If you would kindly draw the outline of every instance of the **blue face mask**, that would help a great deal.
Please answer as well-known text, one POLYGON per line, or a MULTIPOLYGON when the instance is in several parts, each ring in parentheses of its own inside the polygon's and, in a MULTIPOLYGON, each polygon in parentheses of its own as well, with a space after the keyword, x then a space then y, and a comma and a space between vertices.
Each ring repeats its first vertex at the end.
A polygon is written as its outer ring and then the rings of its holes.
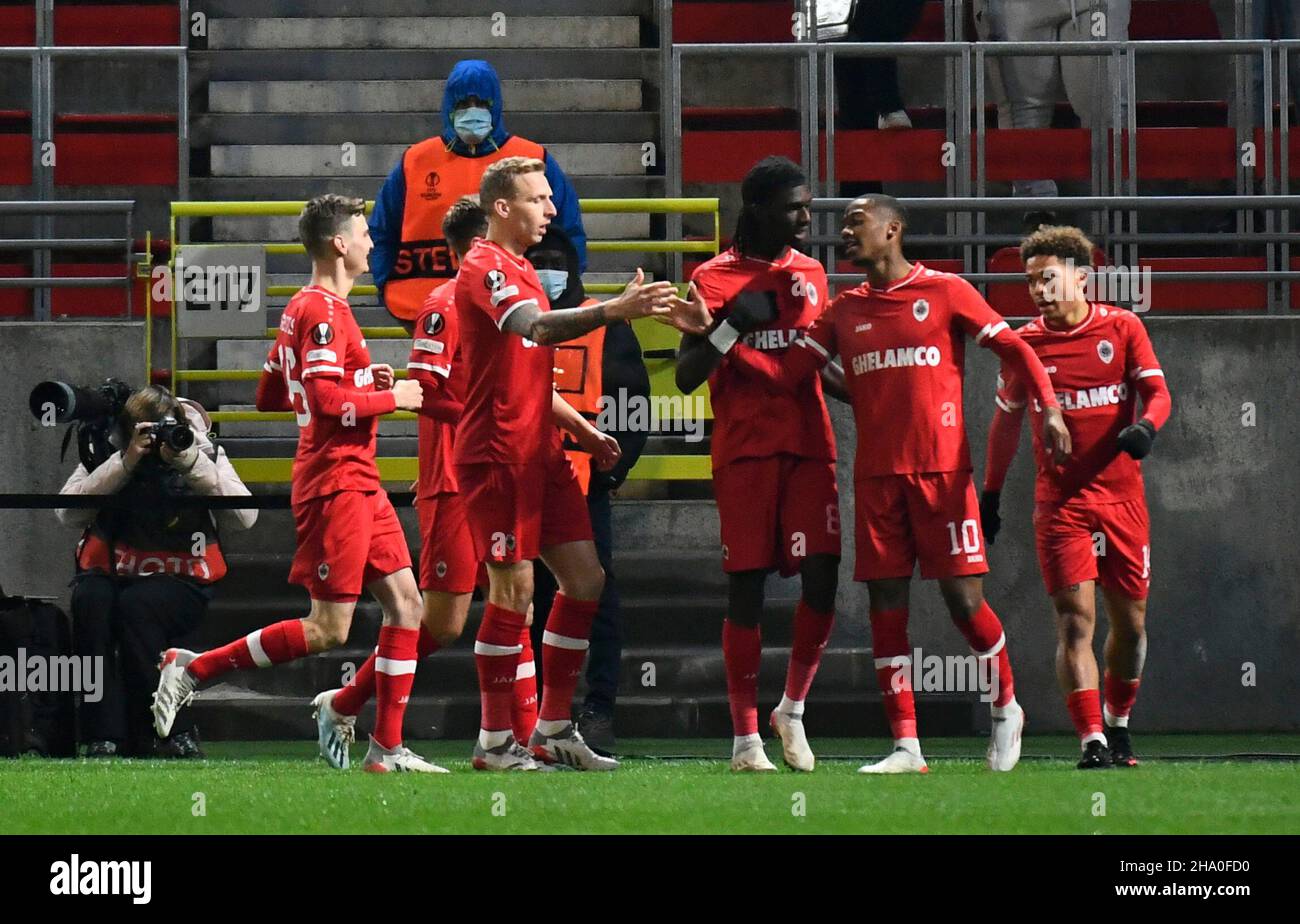
POLYGON ((477 145, 486 139, 490 134, 493 128, 490 110, 480 107, 468 107, 453 114, 453 126, 457 134, 466 144, 477 145))
POLYGON ((563 270, 547 269, 538 269, 537 274, 547 294, 549 299, 553 300, 559 297, 566 289, 568 284, 568 272, 563 270))

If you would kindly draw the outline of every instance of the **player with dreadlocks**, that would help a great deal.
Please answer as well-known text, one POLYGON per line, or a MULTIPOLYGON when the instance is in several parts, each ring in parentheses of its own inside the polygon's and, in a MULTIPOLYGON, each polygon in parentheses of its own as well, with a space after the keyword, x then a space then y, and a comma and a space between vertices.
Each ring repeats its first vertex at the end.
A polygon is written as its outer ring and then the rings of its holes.
MULTIPOLYGON (((715 418, 712 440, 713 479, 721 526, 723 569, 728 575, 728 610, 723 625, 723 649, 734 734, 732 769, 738 771, 773 770, 759 736, 757 703, 765 577, 772 571, 801 576, 801 598, 795 610, 792 647, 783 699, 771 715, 770 725, 782 740, 785 762, 795 770, 812 771, 815 762, 802 725, 804 702, 832 628, 840 554, 840 534, 834 439, 819 377, 811 376, 792 392, 773 387, 754 359, 757 354, 782 354, 818 319, 827 300, 827 277, 821 264, 797 250, 809 232, 811 193, 801 167, 782 157, 766 157, 751 169, 742 183, 742 208, 731 247, 695 270, 689 297, 697 311, 712 313, 713 323, 707 335, 685 335, 678 356, 676 383, 687 394, 708 379, 715 418)), ((844 394, 835 384, 843 374, 832 366, 827 377, 832 394, 844 394)))

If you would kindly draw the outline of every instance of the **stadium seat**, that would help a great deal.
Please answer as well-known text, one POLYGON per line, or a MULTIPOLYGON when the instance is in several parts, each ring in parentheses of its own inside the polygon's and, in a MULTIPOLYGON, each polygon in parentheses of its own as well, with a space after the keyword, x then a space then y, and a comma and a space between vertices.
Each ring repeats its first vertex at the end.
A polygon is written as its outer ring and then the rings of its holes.
MULTIPOLYGON (((30 317, 32 310, 32 298, 31 291, 27 289, 7 288, 0 288, 0 318, 19 318, 30 317)), ((12 278, 29 276, 31 271, 29 265, 13 263, 0 263, 0 277, 7 277, 12 278)))
POLYGON ((148 113, 63 114, 56 117, 55 143, 59 154, 55 168, 55 186, 106 185, 147 186, 174 186, 178 179, 176 116, 170 114, 148 113), (106 158, 105 151, 112 151, 114 156, 106 158))

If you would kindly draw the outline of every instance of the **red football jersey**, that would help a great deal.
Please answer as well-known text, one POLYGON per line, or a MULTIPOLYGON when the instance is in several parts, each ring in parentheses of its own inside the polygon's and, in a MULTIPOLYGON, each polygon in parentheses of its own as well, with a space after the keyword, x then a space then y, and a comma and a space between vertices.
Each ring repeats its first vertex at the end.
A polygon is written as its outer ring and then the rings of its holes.
POLYGON ((956 275, 932 270, 917 262, 906 277, 878 291, 866 283, 841 293, 800 343, 827 359, 840 354, 853 405, 858 437, 855 471, 856 479, 885 475, 972 470, 963 417, 964 334, 986 348, 1015 338, 1015 334, 970 284, 956 275))
POLYGON ((361 418, 346 426, 341 418, 312 412, 303 382, 312 377, 332 378, 350 391, 375 392, 370 354, 347 301, 318 286, 306 286, 292 297, 281 318, 279 331, 263 368, 282 372, 300 431, 292 472, 291 503, 296 503, 346 490, 373 491, 380 488, 379 472, 375 463, 378 417, 361 418))
MULTIPOLYGON (((407 367, 411 377, 440 387, 453 399, 464 401, 463 371, 459 361, 459 324, 455 304, 455 278, 434 289, 427 297, 415 322, 413 345, 407 367)), ((420 413, 418 421, 418 461, 417 498, 424 499, 458 490, 453 464, 455 425, 420 413)))
POLYGON ((550 303, 531 263, 486 239, 477 239, 462 262, 455 291, 465 378, 465 408, 455 437, 456 464, 491 463, 519 464, 542 460, 549 450, 560 451, 560 438, 551 416, 553 385, 553 347, 538 344, 503 330, 504 323, 515 310, 530 305, 547 312, 550 303))
POLYGON ((1052 330, 1038 317, 1017 331, 1038 355, 1050 377, 1072 438, 1072 455, 1059 470, 1052 467, 1042 443, 1042 410, 1038 401, 1027 398, 1025 385, 1003 365, 995 401, 1006 412, 1029 405, 1037 472, 1035 498, 1040 503, 1076 499, 1092 503, 1110 503, 1144 497, 1140 462, 1116 448, 1117 433, 1137 420, 1138 384, 1143 378, 1164 377, 1144 325, 1134 313, 1112 306, 1093 304, 1084 320, 1069 330, 1052 330))
MULTIPOLYGON (((796 393, 783 392, 762 381, 757 372, 740 366, 733 355, 739 345, 726 355, 708 379, 715 418, 711 446, 714 469, 738 459, 788 454, 809 459, 835 460, 835 442, 818 375, 802 380, 796 393)), ((825 309, 828 289, 826 275, 821 263, 791 248, 774 263, 742 255, 732 247, 700 266, 691 278, 716 318, 724 319, 730 314, 734 298, 743 291, 770 293, 779 311, 773 322, 745 335, 739 343, 768 354, 782 355, 817 319, 825 309)))

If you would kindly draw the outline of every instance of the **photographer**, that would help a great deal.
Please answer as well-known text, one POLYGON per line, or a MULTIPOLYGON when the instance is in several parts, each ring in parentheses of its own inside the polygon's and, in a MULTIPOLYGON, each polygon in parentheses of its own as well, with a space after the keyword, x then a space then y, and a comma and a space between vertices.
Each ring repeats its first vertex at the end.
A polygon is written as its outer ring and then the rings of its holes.
POLYGON ((76 552, 77 570, 71 603, 77 656, 104 657, 104 695, 98 703, 82 703, 81 730, 89 758, 119 755, 202 758, 197 734, 183 712, 167 740, 154 737, 148 708, 158 681, 158 654, 198 628, 212 594, 212 586, 228 570, 219 544, 219 529, 248 529, 256 522, 257 510, 214 510, 167 504, 168 497, 250 495, 225 454, 208 439, 210 420, 196 401, 179 400, 161 386, 145 386, 127 398, 108 439, 117 450, 101 462, 84 459, 61 489, 63 495, 117 494, 126 500, 124 509, 58 509, 61 523, 85 528, 76 552))

